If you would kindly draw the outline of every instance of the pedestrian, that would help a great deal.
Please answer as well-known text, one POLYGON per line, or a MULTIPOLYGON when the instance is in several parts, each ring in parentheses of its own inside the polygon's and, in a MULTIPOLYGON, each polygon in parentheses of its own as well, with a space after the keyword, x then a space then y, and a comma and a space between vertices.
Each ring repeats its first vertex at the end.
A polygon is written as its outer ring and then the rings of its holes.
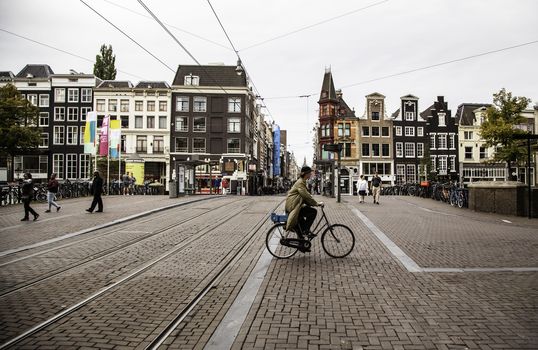
POLYGON ((30 207, 30 203, 34 195, 33 182, 31 173, 25 173, 23 182, 22 187, 22 199, 23 201, 25 214, 23 219, 20 221, 29 221, 29 212, 34 216, 33 222, 37 220, 39 216, 34 209, 30 207))
POLYGON ((100 176, 98 171, 94 171, 94 178, 92 182, 91 189, 91 193, 93 196, 93 200, 90 208, 85 210, 90 213, 92 213, 97 205, 99 209, 95 212, 103 212, 103 202, 101 197, 103 189, 103 180, 100 176))
POLYGON ((135 178, 133 173, 131 171, 130 176, 130 194, 133 195, 134 193, 135 186, 136 182, 136 178, 135 178))
POLYGON ((367 195, 368 185, 367 181, 365 179, 363 174, 362 176, 361 174, 360 179, 357 183, 357 191, 359 195, 359 203, 364 203, 365 195, 367 195))
POLYGON ((376 171, 373 178, 371 183, 372 185, 372 191, 374 202, 374 204, 378 204, 379 206, 380 189, 381 183, 382 181, 378 174, 378 172, 376 171))
POLYGON ((307 188, 306 183, 312 173, 311 167, 303 166, 301 169, 300 178, 295 183, 286 196, 285 210, 288 215, 286 226, 286 230, 296 230, 302 240, 302 235, 309 235, 311 226, 315 220, 317 214, 317 210, 311 207, 320 206, 324 206, 323 202, 317 202, 308 191, 307 188))
POLYGON ((52 173, 49 181, 47 185, 47 194, 48 210, 44 211, 49 214, 51 211, 51 207, 53 206, 55 207, 57 212, 61 209, 61 205, 60 207, 55 201, 55 197, 58 191, 59 185, 59 184, 56 178, 57 174, 56 173, 52 173))
POLYGON ((123 176, 122 174, 123 191, 123 195, 127 195, 129 191, 130 179, 130 177, 128 173, 126 172, 123 176))

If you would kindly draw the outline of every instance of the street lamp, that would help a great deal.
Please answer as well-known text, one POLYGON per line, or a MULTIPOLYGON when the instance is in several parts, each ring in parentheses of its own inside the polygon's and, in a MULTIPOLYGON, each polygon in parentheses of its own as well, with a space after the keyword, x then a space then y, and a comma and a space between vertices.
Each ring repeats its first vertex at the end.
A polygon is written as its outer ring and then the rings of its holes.
POLYGON ((235 69, 236 74, 239 76, 241 76, 243 74, 244 70, 242 66, 242 63, 240 59, 238 59, 236 68, 235 69))

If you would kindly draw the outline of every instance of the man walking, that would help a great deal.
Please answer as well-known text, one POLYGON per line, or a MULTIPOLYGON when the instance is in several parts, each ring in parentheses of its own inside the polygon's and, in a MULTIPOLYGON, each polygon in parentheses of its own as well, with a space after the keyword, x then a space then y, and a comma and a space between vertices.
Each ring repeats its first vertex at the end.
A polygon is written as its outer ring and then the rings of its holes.
POLYGON ((91 192, 93 195, 93 200, 90 208, 85 210, 88 212, 92 213, 97 205, 99 209, 95 212, 103 212, 103 202, 101 197, 103 188, 103 180, 100 176, 98 171, 94 171, 94 177, 91 188, 91 192))
POLYGON ((31 173, 25 173, 21 191, 22 191, 22 198, 24 206, 24 213, 25 211, 24 218, 20 221, 29 221, 29 214, 31 213, 34 217, 33 221, 37 220, 39 216, 35 211, 30 205, 32 199, 34 195, 33 182, 31 173))
POLYGON ((376 171, 373 178, 372 179, 372 191, 374 203, 379 205, 379 201, 381 185, 381 179, 379 176, 377 171, 376 171))

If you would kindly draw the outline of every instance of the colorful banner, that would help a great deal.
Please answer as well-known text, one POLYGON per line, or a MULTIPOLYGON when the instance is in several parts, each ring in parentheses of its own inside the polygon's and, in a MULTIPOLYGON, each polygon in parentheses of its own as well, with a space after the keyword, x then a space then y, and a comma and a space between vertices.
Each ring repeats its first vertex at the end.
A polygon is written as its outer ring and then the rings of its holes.
POLYGON ((102 156, 108 156, 109 132, 109 128, 110 116, 105 116, 107 117, 104 117, 100 132, 99 149, 99 155, 102 156))
POLYGON ((111 120, 110 123, 110 142, 109 140, 110 156, 114 159, 118 159, 121 143, 121 124, 120 120, 111 120))
POLYGON ((273 160, 273 176, 279 176, 281 175, 280 162, 280 128, 279 126, 275 124, 274 129, 274 139, 273 160))
POLYGON ((95 155, 97 147, 97 136, 96 138, 97 130, 97 113, 92 111, 87 113, 86 122, 84 133, 84 153, 95 155))

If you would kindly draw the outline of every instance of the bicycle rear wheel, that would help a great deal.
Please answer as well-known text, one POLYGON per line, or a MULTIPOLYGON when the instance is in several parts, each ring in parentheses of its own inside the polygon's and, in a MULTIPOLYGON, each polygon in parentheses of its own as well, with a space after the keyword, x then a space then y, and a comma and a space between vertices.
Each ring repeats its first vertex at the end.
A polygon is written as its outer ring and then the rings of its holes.
POLYGON ((340 224, 335 224, 328 227, 323 233, 321 237, 321 241, 323 249, 328 255, 334 258, 342 258, 348 255, 352 250, 355 244, 355 237, 353 233, 350 228, 344 225, 340 224))
POLYGON ((290 257, 297 253, 298 249, 296 248, 285 246, 280 243, 280 239, 299 239, 297 233, 290 231, 285 231, 285 223, 278 223, 271 227, 266 236, 266 246, 269 252, 275 257, 281 259, 285 259, 290 257))

